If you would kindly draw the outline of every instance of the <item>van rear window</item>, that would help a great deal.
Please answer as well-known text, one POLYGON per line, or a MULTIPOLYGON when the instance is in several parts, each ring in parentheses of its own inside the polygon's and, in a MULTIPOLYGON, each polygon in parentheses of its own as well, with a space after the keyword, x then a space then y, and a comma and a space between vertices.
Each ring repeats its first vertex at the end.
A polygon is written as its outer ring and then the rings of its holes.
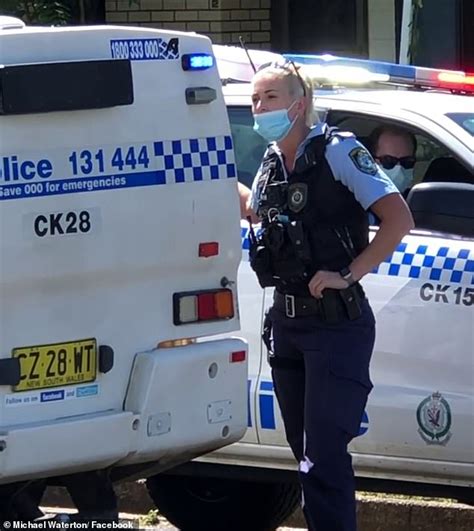
POLYGON ((133 104, 133 84, 130 60, 95 60, 93 61, 82 61, 13 65, 6 65, 0 69, 0 114, 28 114, 49 112, 103 108, 121 105, 133 104))

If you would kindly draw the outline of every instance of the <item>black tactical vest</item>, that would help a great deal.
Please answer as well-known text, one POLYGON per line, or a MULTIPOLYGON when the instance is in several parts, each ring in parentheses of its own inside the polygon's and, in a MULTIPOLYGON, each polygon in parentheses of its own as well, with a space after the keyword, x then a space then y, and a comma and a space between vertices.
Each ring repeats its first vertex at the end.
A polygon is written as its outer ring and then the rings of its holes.
POLYGON ((338 132, 325 127, 323 134, 311 139, 302 155, 297 159, 294 170, 286 180, 280 156, 270 147, 263 162, 257 190, 261 190, 257 212, 262 220, 262 232, 256 237, 251 230, 250 245, 250 261, 262 286, 275 286, 279 292, 305 296, 309 296, 308 282, 318 270, 340 271, 368 246, 368 215, 350 190, 340 182, 335 179, 324 155, 326 146, 338 132))

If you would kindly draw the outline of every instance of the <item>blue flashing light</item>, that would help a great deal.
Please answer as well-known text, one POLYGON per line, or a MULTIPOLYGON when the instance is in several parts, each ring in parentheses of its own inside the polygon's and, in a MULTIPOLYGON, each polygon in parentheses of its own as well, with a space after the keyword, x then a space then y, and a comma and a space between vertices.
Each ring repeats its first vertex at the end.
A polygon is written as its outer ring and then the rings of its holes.
POLYGON ((402 65, 386 62, 340 57, 329 55, 293 54, 284 54, 284 57, 300 64, 313 65, 326 65, 356 67, 364 68, 373 73, 387 75, 393 80, 400 81, 415 82, 416 76, 416 67, 409 65, 402 65))
POLYGON ((205 70, 214 67, 214 58, 211 54, 203 53, 195 53, 193 54, 182 54, 182 66, 183 70, 187 71, 200 70, 205 70))

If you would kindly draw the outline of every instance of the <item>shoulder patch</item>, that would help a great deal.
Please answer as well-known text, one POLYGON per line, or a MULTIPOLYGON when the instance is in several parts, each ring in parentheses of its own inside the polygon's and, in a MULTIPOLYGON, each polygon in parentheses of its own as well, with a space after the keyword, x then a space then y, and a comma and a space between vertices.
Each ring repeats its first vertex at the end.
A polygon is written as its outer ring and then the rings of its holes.
POLYGON ((375 162, 371 155, 365 148, 361 147, 356 147, 350 151, 349 156, 353 162, 356 167, 362 172, 367 174, 374 175, 377 173, 377 167, 375 162))

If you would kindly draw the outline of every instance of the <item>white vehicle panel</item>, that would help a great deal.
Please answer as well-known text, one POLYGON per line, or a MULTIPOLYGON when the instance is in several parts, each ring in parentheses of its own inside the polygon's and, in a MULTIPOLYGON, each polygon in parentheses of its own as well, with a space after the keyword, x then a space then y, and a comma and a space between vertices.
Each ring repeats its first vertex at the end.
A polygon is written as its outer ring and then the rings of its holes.
POLYGON ((193 34, 108 26, 85 28, 45 28, 0 30, 0 63, 6 67, 47 64, 75 65, 85 61, 129 59, 134 96, 131 103, 94 108, 0 115, 0 235, 2 248, 0 268, 0 311, 1 363, 20 359, 21 377, 19 384, 0 385, 0 427, 6 450, 0 455, 0 483, 109 466, 132 456, 132 463, 167 457, 168 462, 182 461, 241 438, 247 423, 246 385, 247 345, 240 339, 209 341, 209 337, 238 330, 237 273, 241 257, 235 163, 229 126, 216 67, 195 71, 183 71, 182 56, 189 53, 212 54, 209 38, 193 34), (228 287, 234 311, 204 322, 178 323, 175 294, 206 292, 228 287), (186 103, 187 88, 204 87, 215 91, 215 99, 197 106, 186 103), (149 430, 150 419, 161 413, 170 415, 170 432, 166 437, 149 430), (220 402, 228 404, 221 422, 211 422, 207 416, 209 403, 217 418, 220 402), (141 359, 147 358, 150 373, 135 370, 141 359), (152 404, 132 398, 141 392, 154 399, 152 404), (216 249, 212 255, 200 254, 203 243, 216 249), (113 351, 112 365, 106 370, 100 364, 113 351), (104 435, 114 440, 104 446, 104 435), (191 385, 193 370, 198 381, 191 385))

